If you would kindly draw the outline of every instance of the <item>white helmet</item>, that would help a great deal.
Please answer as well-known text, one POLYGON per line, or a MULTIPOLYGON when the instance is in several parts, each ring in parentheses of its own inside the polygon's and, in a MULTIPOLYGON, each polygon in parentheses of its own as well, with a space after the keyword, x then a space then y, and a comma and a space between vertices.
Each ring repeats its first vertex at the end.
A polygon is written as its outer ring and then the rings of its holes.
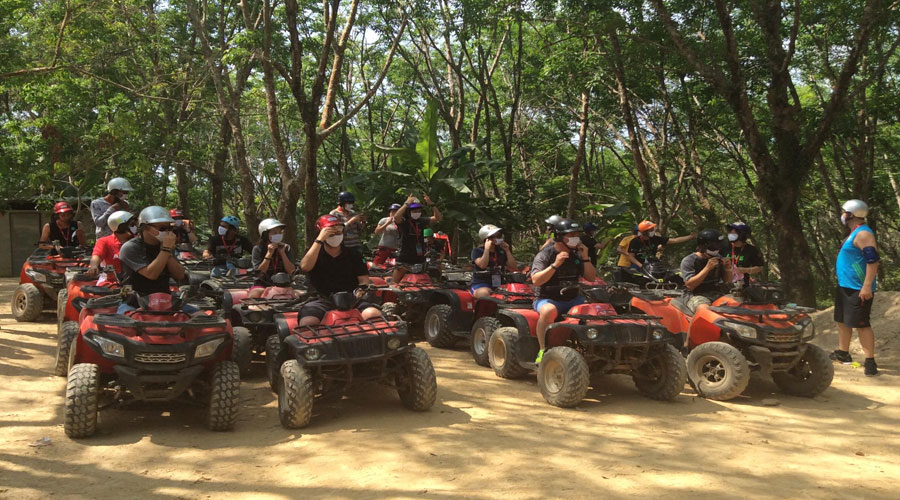
POLYGON ((107 192, 112 192, 113 190, 117 190, 129 192, 133 191, 132 187, 127 179, 119 177, 111 179, 108 183, 107 188, 107 192))
POLYGON ((168 222, 169 223, 174 223, 175 221, 171 216, 168 210, 160 206, 150 206, 143 209, 139 214, 138 221, 139 227, 147 224, 168 222))
POLYGON ((502 228, 492 224, 488 224, 481 227, 478 233, 479 240, 483 241, 502 231, 502 228))
POLYGON ((121 224, 129 222, 130 220, 134 218, 133 214, 127 211, 116 211, 108 217, 107 223, 110 229, 115 233, 121 224))
POLYGON ((265 232, 275 228, 281 227, 285 227, 285 224, 281 223, 278 219, 274 218, 267 218, 260 222, 258 226, 258 230, 259 234, 263 234, 265 232))
POLYGON ((859 218, 863 218, 867 217, 869 211, 869 207, 864 201, 856 199, 852 199, 845 202, 842 206, 842 210, 846 213, 851 213, 855 217, 859 218))

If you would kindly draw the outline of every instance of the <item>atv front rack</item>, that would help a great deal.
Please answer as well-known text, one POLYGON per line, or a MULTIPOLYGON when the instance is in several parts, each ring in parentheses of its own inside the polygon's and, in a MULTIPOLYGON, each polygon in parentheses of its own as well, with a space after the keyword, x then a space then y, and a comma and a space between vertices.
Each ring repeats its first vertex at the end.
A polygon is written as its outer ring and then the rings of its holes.
POLYGON ((772 310, 764 309, 760 310, 728 306, 710 306, 709 309, 714 312, 722 314, 745 316, 755 316, 759 317, 761 322, 763 317, 768 316, 785 316, 786 320, 790 321, 799 316, 806 315, 816 311, 812 308, 799 306, 788 309, 776 309, 772 310))
MULTIPOLYGON (((157 336, 165 336, 182 335, 187 329, 211 328, 218 327, 225 328, 227 324, 225 319, 217 316, 209 316, 203 315, 193 316, 187 321, 146 321, 136 320, 124 315, 114 314, 101 314, 94 316, 93 320, 96 326, 102 326, 134 329, 145 334, 157 336)), ((171 315, 173 312, 155 312, 160 315, 171 315)), ((154 311, 142 311, 143 314, 154 314, 154 311)))
POLYGON ((639 314, 606 315, 605 315, 565 314, 564 318, 578 319, 580 324, 585 324, 586 321, 603 321, 626 320, 644 320, 649 321, 662 319, 662 316, 655 316, 639 314))
POLYGON ((337 338, 342 336, 373 333, 378 333, 388 329, 400 330, 398 329, 406 323, 401 321, 395 322, 390 322, 382 318, 377 320, 368 319, 353 323, 342 325, 325 325, 297 326, 291 332, 304 338, 337 338), (307 333, 310 335, 303 335, 307 333))

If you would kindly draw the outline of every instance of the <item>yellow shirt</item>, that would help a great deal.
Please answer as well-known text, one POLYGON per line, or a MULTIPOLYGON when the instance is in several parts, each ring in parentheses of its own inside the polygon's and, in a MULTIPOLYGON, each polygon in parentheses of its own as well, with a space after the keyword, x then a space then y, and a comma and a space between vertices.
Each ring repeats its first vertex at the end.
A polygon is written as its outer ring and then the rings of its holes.
MULTIPOLYGON (((618 249, 627 252, 629 245, 631 241, 636 235, 629 235, 624 237, 618 245, 618 249)), ((627 256, 627 255, 620 253, 617 265, 620 267, 631 267, 631 262, 627 256)))

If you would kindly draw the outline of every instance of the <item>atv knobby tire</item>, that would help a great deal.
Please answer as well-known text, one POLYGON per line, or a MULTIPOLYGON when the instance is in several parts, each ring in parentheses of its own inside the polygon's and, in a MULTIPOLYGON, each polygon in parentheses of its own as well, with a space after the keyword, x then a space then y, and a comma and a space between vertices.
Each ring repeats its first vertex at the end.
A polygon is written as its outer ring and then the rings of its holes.
POLYGON ((280 380, 280 366, 278 362, 282 341, 278 334, 274 334, 267 337, 265 348, 265 358, 267 378, 272 391, 277 393, 280 380))
POLYGON ((69 372, 66 390, 66 399, 64 413, 64 432, 71 438, 81 438, 93 435, 97 430, 98 410, 99 386, 100 374, 98 365, 87 363, 75 364, 69 372))
POLYGON ((57 297, 57 305, 56 309, 57 317, 57 334, 59 335, 61 332, 63 323, 65 320, 65 313, 67 302, 67 290, 68 289, 64 288, 59 291, 57 297))
POLYGON ((404 355, 402 360, 403 366, 397 381, 398 394, 404 406, 412 411, 425 411, 432 407, 435 402, 437 388, 434 367, 427 353, 420 348, 414 347, 404 355))
POLYGON ((248 329, 243 327, 233 327, 233 334, 234 340, 232 348, 232 360, 238 365, 241 376, 245 377, 249 376, 252 367, 253 349, 253 339, 252 335, 248 329))
POLYGON ((223 361, 216 364, 211 377, 209 399, 207 411, 207 427, 213 431, 224 431, 233 429, 236 420, 240 402, 240 369, 234 361, 223 361))
POLYGON ((278 403, 279 417, 282 425, 287 428, 302 428, 309 424, 312 416, 312 411, 315 393, 313 388, 312 377, 308 370, 295 359, 291 359, 282 364, 280 371, 280 377, 281 381, 278 392, 278 403))
POLYGON ((32 322, 37 320, 41 315, 43 308, 44 296, 40 289, 35 285, 31 283, 26 283, 20 285, 15 289, 11 306, 13 317, 19 322, 32 322))
POLYGON ((538 385, 545 400, 551 405, 564 408, 574 407, 582 401, 588 389, 590 375, 588 366, 582 355, 572 348, 565 346, 550 348, 544 354, 538 367, 537 376, 538 385))
POLYGON ((488 343, 488 355, 490 365, 498 377, 510 379, 520 378, 528 373, 528 370, 519 364, 519 356, 517 350, 517 343, 519 335, 518 329, 514 327, 503 327, 494 331, 488 343))
POLYGON ((399 308, 397 303, 393 302, 385 302, 381 307, 382 314, 385 319, 390 320, 400 320, 399 308))
POLYGON ((488 352, 488 344, 493 333, 502 326, 496 318, 487 316, 478 319, 474 324, 471 332, 470 341, 470 351, 474 361, 480 366, 491 367, 488 352))
POLYGON ((448 348, 453 346, 456 342, 456 338, 450 328, 449 321, 452 311, 451 306, 444 304, 438 304, 430 307, 426 313, 424 324, 424 330, 425 338, 432 346, 440 348, 448 348))
POLYGON ((684 359, 680 352, 670 344, 666 344, 663 349, 653 353, 651 358, 645 363, 636 369, 632 375, 633 381, 640 392, 648 398, 661 401, 672 401, 681 393, 687 380, 687 371, 684 359))
POLYGON ((57 347, 56 362, 54 372, 56 376, 64 377, 68 375, 69 361, 69 352, 79 333, 79 324, 74 321, 64 321, 57 338, 57 347))
POLYGON ((803 355, 792 368, 786 371, 772 373, 773 382, 786 394, 804 397, 814 397, 821 393, 830 386, 834 375, 834 367, 832 361, 822 349, 815 345, 808 344, 803 355))
POLYGON ((748 362, 744 355, 735 347, 723 342, 708 342, 694 348, 687 357, 687 368, 688 376, 702 397, 714 400, 728 400, 739 396, 747 387, 750 377, 750 370, 748 362))

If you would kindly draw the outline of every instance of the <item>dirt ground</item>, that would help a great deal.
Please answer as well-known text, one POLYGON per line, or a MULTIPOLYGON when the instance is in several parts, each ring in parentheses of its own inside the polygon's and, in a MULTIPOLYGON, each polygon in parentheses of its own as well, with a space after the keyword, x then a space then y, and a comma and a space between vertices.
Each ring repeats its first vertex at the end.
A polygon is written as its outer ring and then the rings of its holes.
MULTIPOLYGON (((880 377, 864 378, 861 367, 837 366, 833 386, 814 400, 777 395, 773 382, 754 378, 744 397, 725 403, 697 399, 687 389, 673 404, 643 399, 625 376, 600 378, 578 409, 562 410, 545 404, 533 379, 505 381, 473 363, 465 349, 438 350, 427 347, 438 373, 438 403, 426 414, 405 411, 394 392, 374 386, 360 387, 343 400, 318 407, 311 426, 298 432, 283 429, 278 422, 275 397, 267 388, 260 364, 257 376, 243 382, 241 415, 234 432, 212 433, 203 428, 201 410, 186 407, 109 410, 101 413, 99 434, 77 442, 65 437, 62 426, 65 379, 50 376, 55 348, 55 318, 48 312, 41 323, 16 323, 9 314, 9 299, 16 280, 2 279, 0 289, 0 498, 22 499, 37 498, 360 498, 728 498, 897 498, 900 481, 900 395, 896 353, 883 358, 880 377), (28 446, 44 436, 52 441, 45 447, 28 446), (777 398, 778 406, 762 406, 765 398, 777 398)), ((900 294, 880 294, 875 307, 895 333, 900 322, 900 294)), ((825 311, 818 320, 826 348, 834 348, 825 311)))

